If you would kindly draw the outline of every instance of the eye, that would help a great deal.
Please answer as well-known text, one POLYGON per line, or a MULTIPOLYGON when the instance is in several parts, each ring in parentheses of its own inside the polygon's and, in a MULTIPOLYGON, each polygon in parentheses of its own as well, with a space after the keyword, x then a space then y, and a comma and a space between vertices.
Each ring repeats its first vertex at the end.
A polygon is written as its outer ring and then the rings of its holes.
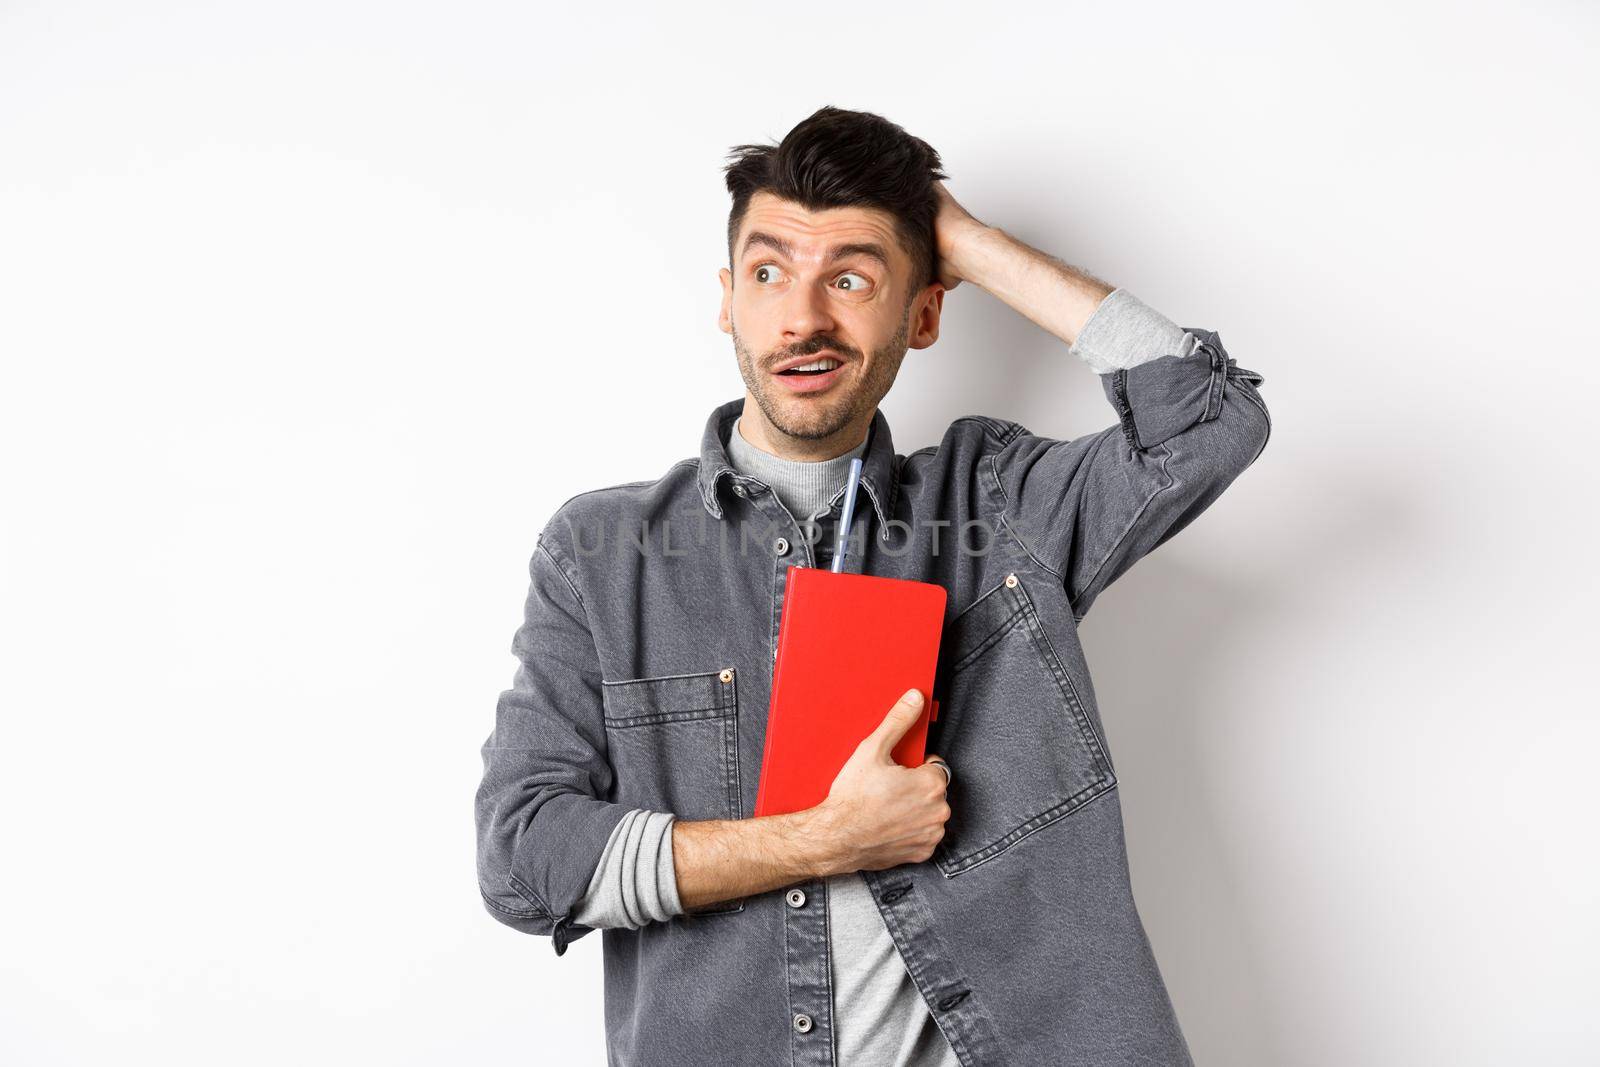
POLYGON ((850 291, 857 291, 865 289, 870 284, 865 277, 855 272, 848 272, 840 277, 841 281, 846 279, 853 278, 860 279, 860 284, 852 284, 847 287, 850 291))
POLYGON ((752 273, 758 282, 764 282, 769 279, 763 276, 763 272, 774 273, 777 269, 775 265, 770 263, 764 263, 757 266, 752 273))

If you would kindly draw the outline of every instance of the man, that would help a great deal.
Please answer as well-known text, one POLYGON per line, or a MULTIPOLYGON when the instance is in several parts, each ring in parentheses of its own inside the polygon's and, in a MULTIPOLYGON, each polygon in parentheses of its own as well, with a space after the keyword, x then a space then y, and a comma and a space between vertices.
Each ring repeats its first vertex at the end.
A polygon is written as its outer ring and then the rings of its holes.
POLYGON ((726 176, 733 201, 719 325, 732 336, 746 395, 712 410, 698 452, 655 479, 582 492, 561 506, 537 537, 513 688, 501 694, 476 804, 480 889, 489 912, 512 928, 551 937, 555 951, 602 928, 609 1062, 619 1065, 1183 1064, 1191 1060, 1131 896, 1115 775, 1076 626, 1105 587, 1206 509, 1264 448, 1271 428, 1255 373, 1238 368, 1213 331, 1180 328, 1135 298, 979 222, 949 195, 932 148, 876 115, 822 108, 774 146, 742 145, 726 176), (849 462, 864 460, 846 571, 940 583, 950 594, 935 692, 902 698, 840 771, 825 802, 807 811, 753 819, 786 567, 828 565, 849 462), (879 407, 907 352, 936 342, 944 294, 965 280, 984 288, 1060 339, 1098 374, 1117 421, 1097 433, 1054 441, 997 416, 972 415, 952 421, 939 444, 898 455, 879 407), (925 767, 901 767, 888 753, 923 711, 918 698, 939 700, 925 767))

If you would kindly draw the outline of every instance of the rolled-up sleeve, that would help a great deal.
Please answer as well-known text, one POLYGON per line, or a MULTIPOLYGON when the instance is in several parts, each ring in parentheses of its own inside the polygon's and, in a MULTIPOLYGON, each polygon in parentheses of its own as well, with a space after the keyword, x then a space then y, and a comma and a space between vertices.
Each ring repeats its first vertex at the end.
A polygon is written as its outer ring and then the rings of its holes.
POLYGON ((497 920, 523 932, 551 936, 556 954, 592 929, 575 921, 575 912, 590 883, 611 834, 630 808, 601 799, 612 787, 614 773, 607 759, 598 656, 577 587, 542 534, 529 564, 530 582, 522 624, 515 633, 511 648, 519 663, 512 687, 499 695, 493 732, 481 748, 483 775, 475 800, 478 881, 485 907, 497 920))
POLYGON ((1265 381, 1259 373, 1238 367, 1214 331, 1173 326, 1119 289, 1094 312, 1074 348, 1097 372, 1118 421, 1102 431, 1067 440, 1040 437, 1015 424, 999 444, 993 463, 1005 498, 1006 521, 1036 559, 1060 577, 1079 621, 1100 593, 1136 562, 1191 523, 1263 452, 1270 433, 1270 418, 1257 387, 1265 381))
POLYGON ((629 812, 612 833, 585 894, 576 907, 575 921, 596 929, 619 928, 637 929, 652 921, 664 921, 684 912, 677 892, 673 848, 673 826, 677 818, 671 813, 637 809, 629 812))

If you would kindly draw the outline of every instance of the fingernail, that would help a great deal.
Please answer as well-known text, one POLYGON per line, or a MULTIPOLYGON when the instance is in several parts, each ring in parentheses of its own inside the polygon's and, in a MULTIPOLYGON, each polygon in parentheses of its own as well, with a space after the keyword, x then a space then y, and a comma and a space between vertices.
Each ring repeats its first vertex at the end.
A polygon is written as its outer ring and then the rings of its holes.
POLYGON ((921 705, 924 699, 920 691, 916 689, 911 689, 904 695, 903 699, 913 705, 921 705))

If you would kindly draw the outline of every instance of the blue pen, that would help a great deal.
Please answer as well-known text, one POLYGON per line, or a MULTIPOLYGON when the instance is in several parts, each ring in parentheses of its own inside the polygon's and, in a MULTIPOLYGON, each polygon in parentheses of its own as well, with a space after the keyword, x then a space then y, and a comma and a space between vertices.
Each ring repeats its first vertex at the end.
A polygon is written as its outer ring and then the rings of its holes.
POLYGON ((838 533, 836 550, 830 569, 835 573, 842 573, 848 545, 848 533, 853 519, 857 490, 862 469, 862 460, 856 456, 851 461, 838 533))

